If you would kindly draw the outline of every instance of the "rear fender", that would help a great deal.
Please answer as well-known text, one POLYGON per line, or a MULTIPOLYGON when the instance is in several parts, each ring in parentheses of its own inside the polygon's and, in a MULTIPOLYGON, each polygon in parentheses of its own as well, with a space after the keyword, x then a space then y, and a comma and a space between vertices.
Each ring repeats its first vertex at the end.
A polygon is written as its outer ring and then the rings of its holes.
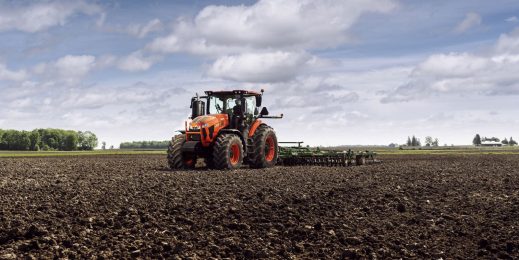
POLYGON ((253 136, 258 127, 264 123, 260 120, 258 119, 254 121, 250 128, 250 130, 248 136, 249 138, 253 136))

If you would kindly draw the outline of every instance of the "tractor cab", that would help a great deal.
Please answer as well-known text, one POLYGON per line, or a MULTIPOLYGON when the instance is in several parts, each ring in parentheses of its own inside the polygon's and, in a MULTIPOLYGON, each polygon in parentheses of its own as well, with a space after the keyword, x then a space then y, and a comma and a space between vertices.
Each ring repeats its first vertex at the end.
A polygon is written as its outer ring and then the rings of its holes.
POLYGON ((242 131, 245 126, 252 124, 253 120, 258 117, 259 113, 258 107, 261 105, 262 94, 256 92, 239 90, 233 91, 206 91, 207 99, 207 114, 227 114, 230 122, 230 127, 242 131))

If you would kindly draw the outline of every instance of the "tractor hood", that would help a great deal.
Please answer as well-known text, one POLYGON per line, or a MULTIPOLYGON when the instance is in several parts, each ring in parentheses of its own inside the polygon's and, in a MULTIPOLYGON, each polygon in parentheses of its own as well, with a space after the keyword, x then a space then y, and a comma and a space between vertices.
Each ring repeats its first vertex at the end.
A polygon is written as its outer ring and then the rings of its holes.
POLYGON ((201 128, 205 128, 213 126, 217 128, 222 128, 227 126, 228 122, 228 115, 226 114, 208 114, 210 115, 199 116, 192 120, 189 125, 189 130, 193 130, 197 131, 201 129, 201 128))

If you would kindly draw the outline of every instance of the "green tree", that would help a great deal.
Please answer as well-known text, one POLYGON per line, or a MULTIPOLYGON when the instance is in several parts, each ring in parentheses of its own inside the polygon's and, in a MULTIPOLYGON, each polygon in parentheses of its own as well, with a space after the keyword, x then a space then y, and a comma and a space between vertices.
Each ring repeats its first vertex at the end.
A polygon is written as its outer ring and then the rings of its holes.
POLYGON ((408 135, 407 144, 406 142, 407 146, 412 146, 412 142, 410 137, 408 135))
POLYGON ((0 130, 0 150, 6 150, 7 148, 7 144, 4 138, 5 131, 1 129, 0 130))
POLYGON ((473 144, 476 146, 480 146, 482 142, 481 138, 479 134, 476 134, 473 140, 473 144))
POLYGON ((79 149, 78 148, 79 140, 79 136, 77 132, 73 131, 67 131, 65 134, 63 150, 67 151, 71 151, 79 149))
POLYGON ((411 141, 411 143, 413 147, 420 146, 421 146, 421 144, 420 140, 413 135, 411 141))
POLYGON ((39 145, 41 142, 41 137, 39 132, 37 131, 39 130, 33 130, 32 132, 31 130, 30 137, 31 142, 30 146, 30 150, 36 151, 39 150, 39 145))
POLYGON ((89 150, 94 149, 97 145, 97 137, 91 132, 86 132, 82 133, 83 142, 80 145, 79 138, 79 133, 71 130, 53 129, 37 129, 30 131, 6 130, 0 129, 0 150, 49 150, 68 150, 66 151, 76 150, 80 147, 89 150))
POLYGON ((427 136, 426 138, 425 136, 425 145, 429 147, 430 146, 432 146, 434 141, 432 137, 431 136, 427 136))
POLYGON ((30 150, 31 148, 31 144, 30 133, 26 131, 21 131, 20 133, 19 131, 18 146, 19 150, 30 150))
POLYGON ((508 138, 504 138, 501 143, 505 145, 508 145, 509 143, 507 139, 508 138))
POLYGON ((514 138, 510 137, 509 144, 511 146, 517 145, 518 143, 514 140, 512 139, 514 138))
POLYGON ((98 144, 98 140, 96 135, 89 131, 85 131, 85 132, 80 131, 78 132, 79 140, 79 149, 82 150, 93 150, 98 144))
POLYGON ((59 144, 55 138, 54 137, 50 137, 49 139, 48 137, 46 144, 49 148, 49 150, 58 150, 59 144))

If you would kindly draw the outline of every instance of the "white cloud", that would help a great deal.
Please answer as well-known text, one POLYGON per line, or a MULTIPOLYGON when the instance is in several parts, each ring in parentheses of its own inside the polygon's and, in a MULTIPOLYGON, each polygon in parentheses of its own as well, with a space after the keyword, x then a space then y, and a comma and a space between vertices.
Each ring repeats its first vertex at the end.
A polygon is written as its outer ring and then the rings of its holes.
POLYGON ((255 49, 288 49, 315 48, 320 49, 338 46, 348 41, 348 31, 361 15, 371 12, 386 13, 397 7, 393 0, 363 0, 345 1, 323 0, 319 1, 303 0, 289 0, 285 1, 267 0, 261 0, 250 6, 207 6, 191 21, 185 19, 180 21, 172 34, 166 37, 158 38, 147 47, 153 51, 166 52, 190 52, 196 54, 205 54, 215 52, 233 53, 242 51, 244 47, 255 49))
POLYGON ((407 83, 401 85, 393 91, 387 94, 382 100, 383 103, 406 101, 444 93, 455 93, 461 95, 519 95, 519 59, 519 31, 517 30, 511 33, 500 36, 491 52, 478 54, 470 53, 460 53, 438 54, 432 55, 414 68, 413 72, 409 76, 407 83))
POLYGON ((23 99, 18 99, 11 101, 8 105, 9 107, 14 108, 27 108, 32 106, 33 104, 31 98, 21 98, 23 99))
POLYGON ((297 53, 277 51, 278 52, 258 53, 248 53, 237 55, 224 56, 216 60, 208 71, 208 75, 215 77, 238 81, 249 82, 272 82, 285 81, 294 77, 299 73, 314 64, 316 58, 306 53, 297 53))
POLYGON ((499 38, 496 45, 495 46, 495 52, 497 53, 510 54, 519 54, 519 28, 516 29, 510 33, 506 34, 502 34, 499 38))
POLYGON ((504 20, 507 22, 515 23, 519 22, 519 18, 515 17, 517 16, 511 16, 513 17, 508 17, 508 18, 504 20))
POLYGON ((370 12, 387 13, 397 7, 396 2, 392 0, 366 0, 344 1, 322 0, 318 1, 304 0, 289 0, 285 1, 261 0, 252 5, 226 6, 208 6, 203 9, 192 19, 183 18, 178 20, 172 33, 166 36, 157 38, 146 46, 147 51, 163 53, 173 53, 182 52, 213 57, 216 61, 208 68, 207 75, 228 80, 248 82, 276 82, 290 80, 313 67, 317 67, 324 62, 308 54, 309 50, 333 48, 350 41, 349 30, 362 15, 370 12))
POLYGON ((449 77, 470 76, 476 73, 480 72, 488 66, 488 59, 467 53, 452 53, 448 54, 440 54, 432 55, 419 65, 417 69, 414 73, 417 74, 433 75, 436 77, 449 77))
POLYGON ((476 13, 472 12, 468 13, 467 13, 463 21, 462 21, 458 24, 454 30, 457 33, 463 33, 474 27, 479 25, 482 23, 482 19, 480 15, 476 13))
POLYGON ((81 77, 86 75, 95 65, 95 57, 90 55, 81 55, 77 56, 71 55, 67 55, 57 60, 54 65, 60 75, 67 78, 74 77, 81 77))
POLYGON ((152 19, 154 20, 150 20, 147 24, 141 25, 143 24, 133 24, 129 25, 127 29, 128 33, 135 36, 139 38, 143 38, 150 33, 160 31, 163 29, 163 25, 161 21, 158 19, 152 19))
POLYGON ((145 57, 141 51, 137 51, 135 52, 130 54, 130 55, 120 58, 118 62, 117 63, 117 67, 122 70, 129 71, 144 71, 149 69, 154 63, 160 59, 159 57, 145 57))
POLYGON ((42 31, 55 26, 62 26, 66 24, 68 18, 77 13, 82 13, 88 15, 100 14, 102 10, 100 6, 82 1, 51 1, 49 2, 36 3, 26 6, 22 6, 18 5, 14 6, 10 6, 7 4, 3 4, 0 7, 0 31, 5 31, 16 30, 33 33, 34 32, 42 31))
POLYGON ((160 20, 156 18, 151 20, 144 24, 140 23, 132 23, 128 25, 120 26, 122 25, 113 25, 105 24, 106 14, 102 14, 96 23, 99 28, 104 31, 108 32, 112 32, 128 34, 135 37, 140 38, 144 38, 150 34, 156 32, 162 31, 164 28, 164 24, 160 20))
POLYGON ((34 74, 40 75, 51 81, 62 81, 69 84, 73 84, 77 83, 80 79, 86 76, 90 71, 96 67, 96 57, 89 55, 66 55, 53 62, 45 63, 41 63, 35 66, 33 70, 34 74))
POLYGON ((0 82, 1 80, 18 81, 22 81, 26 79, 28 75, 27 74, 25 70, 20 70, 16 71, 10 70, 3 64, 0 63, 0 82))

